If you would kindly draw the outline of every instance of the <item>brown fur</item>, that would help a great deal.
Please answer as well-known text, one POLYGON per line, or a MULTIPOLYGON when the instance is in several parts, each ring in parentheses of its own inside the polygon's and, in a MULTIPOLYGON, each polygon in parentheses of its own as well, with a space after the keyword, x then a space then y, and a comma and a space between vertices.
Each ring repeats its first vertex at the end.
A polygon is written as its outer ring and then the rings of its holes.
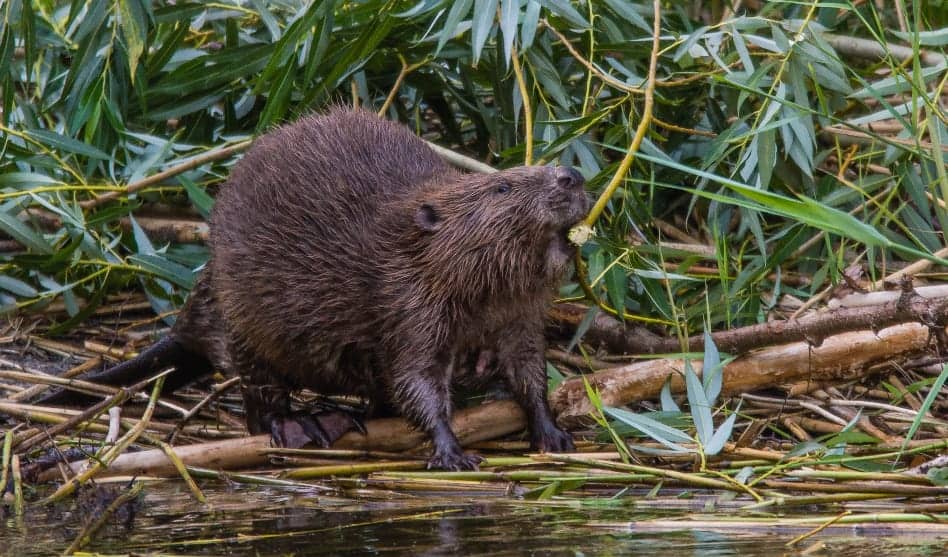
POLYGON ((338 434, 338 424, 289 413, 289 392, 302 386, 325 394, 363 395, 378 407, 391 406, 432 436, 435 448, 430 466, 454 469, 475 468, 480 458, 463 453, 449 425, 452 387, 502 377, 529 417, 534 448, 545 450, 571 450, 571 438, 554 425, 547 402, 542 319, 571 253, 564 232, 585 214, 587 202, 578 173, 568 168, 520 167, 489 175, 465 175, 449 167, 408 129, 365 112, 335 109, 324 115, 308 117, 259 137, 218 194, 211 220, 211 261, 199 283, 203 300, 186 308, 172 334, 191 353, 241 374, 251 432, 269 431, 283 444, 298 445, 311 438, 328 445, 338 434))

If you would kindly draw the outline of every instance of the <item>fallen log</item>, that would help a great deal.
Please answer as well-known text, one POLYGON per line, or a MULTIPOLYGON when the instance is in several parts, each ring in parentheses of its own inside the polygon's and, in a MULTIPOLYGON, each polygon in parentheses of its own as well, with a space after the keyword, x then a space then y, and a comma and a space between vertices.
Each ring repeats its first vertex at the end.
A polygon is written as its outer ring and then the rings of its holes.
MULTIPOLYGON (((269 458, 263 451, 271 447, 270 435, 256 435, 248 437, 173 447, 175 453, 185 465, 222 470, 244 469, 266 464, 269 458)), ((452 428, 464 446, 522 431, 526 426, 526 417, 518 404, 512 401, 497 401, 457 411, 452 420, 452 428)), ((401 452, 424 448, 428 436, 413 428, 401 417, 366 421, 366 435, 356 432, 347 433, 333 444, 332 449, 368 450, 390 452, 401 452)), ((122 454, 96 477, 144 475, 158 477, 173 477, 179 475, 173 464, 160 448, 146 451, 122 454)), ((42 472, 38 477, 39 482, 61 479, 58 468, 42 472)), ((89 461, 77 461, 69 465, 75 474, 89 466, 89 461)))
MULTIPOLYGON (((901 323, 917 322, 935 326, 948 326, 948 297, 936 295, 942 291, 919 292, 912 288, 910 279, 904 279, 901 292, 879 293, 873 300, 883 301, 873 306, 839 307, 832 310, 815 312, 797 319, 778 320, 712 333, 712 338, 720 351, 735 354, 740 354, 755 348, 793 341, 804 341, 818 345, 828 336, 845 332, 869 329, 877 330, 901 323)), ((590 323, 583 338, 592 345, 602 344, 613 354, 668 354, 691 350, 701 350, 704 335, 695 335, 687 339, 685 350, 677 337, 660 337, 633 323, 624 324, 609 315, 599 313, 590 323)), ((574 304, 562 304, 553 308, 549 314, 548 331, 561 337, 566 336, 565 328, 575 330, 585 315, 587 308, 574 304)))
MULTIPOLYGON (((724 368, 722 394, 729 395, 803 379, 818 381, 848 377, 875 364, 885 361, 910 358, 929 350, 930 329, 918 323, 907 323, 883 329, 877 333, 870 331, 849 332, 829 337, 818 347, 806 342, 796 342, 750 352, 734 360, 724 368)), ((586 393, 584 379, 601 394, 603 405, 620 406, 634 402, 658 397, 666 378, 671 377, 672 392, 684 392, 684 359, 662 359, 635 363, 569 379, 561 383, 551 395, 551 403, 560 423, 566 427, 581 422, 592 410, 586 393)), ((700 376, 702 366, 700 361, 693 361, 692 366, 700 376)))

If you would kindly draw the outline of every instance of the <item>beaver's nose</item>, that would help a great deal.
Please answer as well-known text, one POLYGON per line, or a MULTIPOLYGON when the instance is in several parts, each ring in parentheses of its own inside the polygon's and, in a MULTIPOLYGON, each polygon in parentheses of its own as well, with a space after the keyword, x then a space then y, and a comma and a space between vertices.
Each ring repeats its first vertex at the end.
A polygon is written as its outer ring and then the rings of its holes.
POLYGON ((584 179, 580 173, 572 167, 564 166, 556 167, 555 174, 556 182, 559 187, 566 189, 574 189, 582 187, 584 183, 584 179))

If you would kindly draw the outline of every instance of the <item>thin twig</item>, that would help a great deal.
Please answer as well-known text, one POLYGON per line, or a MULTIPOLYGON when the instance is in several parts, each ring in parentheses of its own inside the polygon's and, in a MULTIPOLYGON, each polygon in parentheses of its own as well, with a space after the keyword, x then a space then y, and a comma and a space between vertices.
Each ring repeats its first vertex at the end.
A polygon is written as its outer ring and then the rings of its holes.
POLYGON ((84 209, 96 207, 108 201, 133 193, 142 189, 162 182, 167 179, 208 163, 230 157, 247 149, 253 141, 248 139, 223 148, 214 149, 148 177, 125 186, 123 191, 108 192, 94 198, 81 202, 80 206, 84 209))
POLYGON ((41 505, 55 502, 73 493, 83 483, 91 479, 98 473, 103 470, 142 434, 147 426, 155 409, 157 400, 165 380, 165 376, 159 376, 155 383, 147 406, 140 421, 129 431, 112 447, 104 451, 100 458, 96 459, 88 469, 72 478, 53 493, 41 501, 41 505))
POLYGON ((393 102, 405 79, 408 74, 428 63, 429 59, 427 58, 417 63, 409 65, 399 52, 397 55, 402 65, 401 69, 392 88, 378 112, 379 117, 383 117, 393 102))
POLYGON ((531 103, 523 72, 520 65, 518 52, 515 46, 513 46, 511 56, 512 66, 520 93, 522 98, 524 114, 524 123, 525 147, 524 166, 531 166, 533 159, 533 116, 531 103))

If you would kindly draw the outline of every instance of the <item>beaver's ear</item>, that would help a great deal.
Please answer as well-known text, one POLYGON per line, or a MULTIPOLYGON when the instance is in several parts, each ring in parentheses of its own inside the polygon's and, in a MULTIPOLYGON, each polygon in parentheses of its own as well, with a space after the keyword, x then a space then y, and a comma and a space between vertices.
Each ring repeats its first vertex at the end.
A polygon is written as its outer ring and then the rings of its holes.
POLYGON ((418 227, 427 232, 435 232, 440 228, 441 220, 437 211, 431 204, 423 204, 418 209, 415 215, 415 222, 418 227))

